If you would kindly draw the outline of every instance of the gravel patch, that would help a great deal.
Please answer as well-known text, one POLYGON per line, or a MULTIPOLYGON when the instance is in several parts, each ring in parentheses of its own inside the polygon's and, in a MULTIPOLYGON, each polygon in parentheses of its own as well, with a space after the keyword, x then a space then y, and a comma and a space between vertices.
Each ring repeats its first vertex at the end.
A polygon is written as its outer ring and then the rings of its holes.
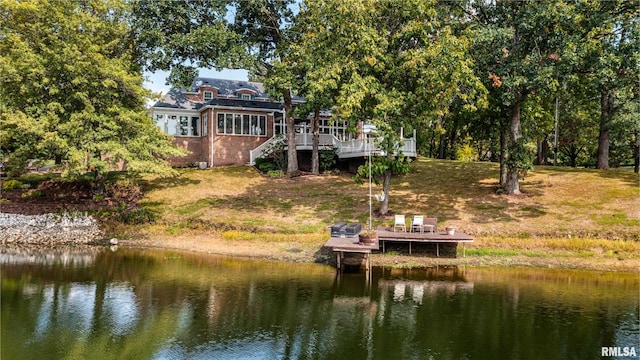
POLYGON ((2 245, 18 244, 52 246, 58 245, 81 244, 89 244, 97 242, 101 237, 101 232, 95 219, 87 215, 65 213, 61 214, 27 215, 0 213, 0 241, 2 245))

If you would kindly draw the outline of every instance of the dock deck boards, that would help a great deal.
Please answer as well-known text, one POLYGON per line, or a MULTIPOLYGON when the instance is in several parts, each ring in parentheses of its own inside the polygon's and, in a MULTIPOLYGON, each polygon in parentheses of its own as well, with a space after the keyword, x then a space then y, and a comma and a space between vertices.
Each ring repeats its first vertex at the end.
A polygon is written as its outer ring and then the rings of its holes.
POLYGON ((474 241, 473 236, 457 231, 452 235, 448 235, 446 232, 438 231, 432 233, 428 232, 421 233, 417 232, 394 232, 390 227, 379 227, 375 230, 378 237, 377 241, 371 244, 360 244, 358 237, 350 238, 336 237, 332 237, 326 242, 325 246, 343 255, 345 252, 369 254, 373 251, 379 251, 382 243, 382 252, 385 252, 385 242, 409 242, 409 254, 411 254, 411 243, 436 243, 436 255, 439 256, 439 243, 463 243, 463 257, 464 255, 464 244, 469 243, 474 241))
MULTIPOLYGON (((382 243, 383 252, 385 252, 385 248, 384 244, 386 241, 399 242, 409 242, 409 254, 411 254, 411 243, 435 243, 437 256, 439 256, 439 243, 463 243, 463 248, 465 243, 469 243, 474 241, 473 236, 457 231, 453 235, 449 235, 445 232, 441 231, 436 231, 432 233, 425 231, 424 233, 416 232, 395 232, 387 227, 380 227, 375 230, 378 235, 378 241, 382 243)), ((464 247, 463 249, 463 257, 464 255, 464 247)))
POLYGON ((364 253, 371 253, 372 250, 379 250, 379 242, 377 241, 371 244, 361 244, 358 237, 350 238, 335 237, 331 237, 324 246, 331 248, 335 251, 353 252, 364 253))

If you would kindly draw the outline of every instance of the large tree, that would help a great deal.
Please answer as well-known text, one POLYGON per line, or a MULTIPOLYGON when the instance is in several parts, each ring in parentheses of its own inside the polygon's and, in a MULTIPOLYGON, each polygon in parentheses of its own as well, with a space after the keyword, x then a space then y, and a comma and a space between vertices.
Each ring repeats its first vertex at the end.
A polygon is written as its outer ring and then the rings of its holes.
POLYGON ((559 85, 558 74, 554 71, 566 50, 567 33, 572 29, 571 25, 576 12, 573 4, 560 1, 471 1, 459 3, 474 24, 478 40, 473 52, 474 58, 477 59, 479 75, 500 99, 500 103, 507 115, 502 137, 504 145, 501 163, 507 168, 500 182, 508 194, 519 194, 519 175, 531 168, 531 157, 523 133, 521 118, 523 105, 530 95, 556 91, 559 85))
POLYGON ((597 169, 608 169, 610 165, 611 132, 617 125, 616 123, 624 109, 629 107, 627 101, 637 101, 637 87, 640 70, 638 65, 640 61, 640 6, 635 2, 619 0, 600 0, 580 3, 577 9, 580 16, 576 24, 574 54, 575 65, 574 71, 588 78, 588 85, 597 95, 600 100, 600 117, 596 163, 597 169))
MULTIPOLYGON (((196 68, 241 68, 248 69, 252 78, 264 81, 273 71, 273 64, 278 58, 277 48, 287 47, 290 35, 288 30, 294 21, 294 0, 210 0, 188 1, 158 0, 141 0, 135 3, 133 21, 136 27, 136 39, 139 50, 147 61, 143 64, 147 70, 171 70, 169 81, 174 86, 188 86, 197 73, 196 68)), ((288 159, 287 172, 294 177, 298 172, 297 153, 295 143, 292 90, 291 84, 282 81, 276 89, 279 97, 283 100, 287 126, 288 159)))
MULTIPOLYGON (((321 99, 326 92, 331 93, 335 104, 335 114, 343 119, 370 122, 377 127, 377 146, 382 152, 375 158, 373 170, 382 177, 384 196, 380 209, 381 214, 387 214, 391 178, 393 174, 403 174, 409 170, 408 162, 399 151, 401 128, 410 129, 425 125, 432 119, 447 113, 454 99, 472 107, 482 88, 472 70, 472 64, 465 52, 469 45, 468 38, 454 35, 451 28, 442 24, 437 17, 435 2, 422 1, 372 0, 349 1, 319 0, 306 2, 300 13, 300 22, 307 24, 299 43, 304 54, 313 60, 312 74, 324 82, 322 86, 308 88, 308 94, 321 99)), ((366 174, 369 168, 362 167, 359 173, 366 174)))
POLYGON ((54 160, 65 168, 64 175, 77 175, 92 169, 98 177, 115 165, 124 163, 129 171, 168 174, 173 173, 165 159, 184 154, 153 123, 144 106, 148 93, 142 86, 143 79, 130 42, 129 9, 124 0, 76 0, 58 1, 36 0, 7 0, 0 4, 0 139, 5 157, 3 161, 13 170, 19 171, 29 159, 54 160))

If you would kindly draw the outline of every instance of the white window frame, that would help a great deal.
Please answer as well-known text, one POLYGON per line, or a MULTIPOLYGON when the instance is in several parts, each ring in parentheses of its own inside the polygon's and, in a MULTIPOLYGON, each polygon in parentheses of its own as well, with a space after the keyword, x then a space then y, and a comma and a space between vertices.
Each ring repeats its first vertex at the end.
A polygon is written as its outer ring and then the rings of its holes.
POLYGON ((155 123, 163 132, 171 136, 188 137, 199 137, 200 130, 202 123, 200 116, 190 114, 186 115, 182 114, 179 115, 170 113, 159 113, 155 115, 155 123))
POLYGON ((211 91, 204 91, 203 94, 203 99, 205 102, 213 99, 213 92, 211 91))
POLYGON ((267 115, 259 114, 238 113, 226 112, 218 112, 216 119, 216 130, 218 135, 245 136, 254 136, 267 137, 267 115))
POLYGON ((202 136, 207 136, 208 134, 208 115, 209 114, 205 113, 201 115, 202 131, 202 136))

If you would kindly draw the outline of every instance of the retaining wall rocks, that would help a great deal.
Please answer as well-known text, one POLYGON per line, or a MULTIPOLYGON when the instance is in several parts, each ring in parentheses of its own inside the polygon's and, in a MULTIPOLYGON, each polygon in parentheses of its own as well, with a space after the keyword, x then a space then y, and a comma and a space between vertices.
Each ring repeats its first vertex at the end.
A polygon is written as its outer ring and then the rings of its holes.
POLYGON ((97 222, 90 216, 85 215, 69 214, 24 215, 0 213, 0 243, 4 245, 19 244, 49 246, 76 244, 89 244, 97 242, 101 239, 101 234, 97 222))

